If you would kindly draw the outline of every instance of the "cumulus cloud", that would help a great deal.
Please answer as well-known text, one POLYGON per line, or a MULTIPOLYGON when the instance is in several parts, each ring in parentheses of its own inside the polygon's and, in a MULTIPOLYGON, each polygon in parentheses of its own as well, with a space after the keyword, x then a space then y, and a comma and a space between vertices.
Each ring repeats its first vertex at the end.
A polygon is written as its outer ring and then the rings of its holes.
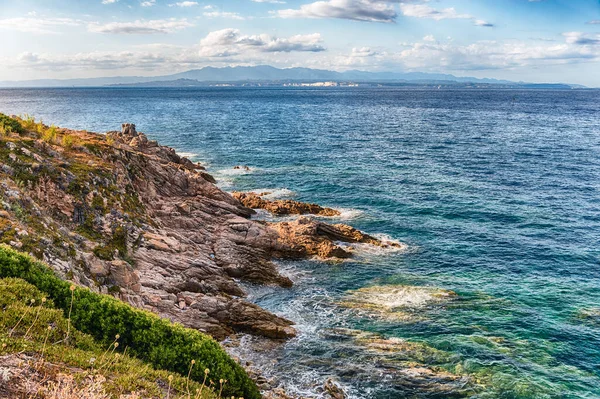
POLYGON ((261 52, 266 53, 287 52, 320 52, 325 50, 321 43, 322 41, 320 34, 316 33, 308 35, 297 35, 286 38, 279 38, 267 34, 253 35, 242 35, 238 29, 224 29, 222 30, 210 32, 207 36, 200 41, 200 48, 199 52, 200 56, 209 57, 228 57, 248 52, 261 52))
POLYGON ((83 21, 69 18, 42 18, 20 17, 18 18, 14 18, 0 19, 0 30, 11 30, 21 32, 44 34, 49 34, 58 33, 61 27, 72 27, 81 25, 83 21))
POLYGON ((102 4, 112 4, 117 2, 119 0, 102 0, 102 4))
POLYGON ((419 42, 401 44, 401 49, 394 51, 381 51, 374 54, 372 58, 361 57, 361 52, 354 49, 349 54, 339 56, 334 60, 338 68, 346 68, 367 67, 372 69, 421 71, 436 72, 462 72, 466 71, 500 69, 507 70, 563 64, 571 64, 600 61, 600 37, 589 37, 572 32, 565 34, 565 41, 561 43, 536 43, 512 40, 508 41, 480 41, 467 45, 457 45, 451 41, 443 42, 436 41, 428 35, 419 42))
POLYGON ((436 20, 451 19, 470 19, 478 26, 491 27, 495 25, 467 14, 460 14, 453 8, 437 9, 422 3, 429 0, 422 0, 417 5, 410 0, 403 1, 397 0, 322 0, 303 5, 298 9, 286 9, 275 12, 279 17, 286 18, 333 18, 354 20, 358 21, 394 23, 398 16, 395 6, 398 2, 400 11, 406 17, 427 18, 436 20))
POLYGON ((155 5, 156 1, 157 0, 145 0, 147 1, 143 1, 139 4, 143 7, 150 7, 155 5))
POLYGON ((156 54, 137 52, 97 52, 81 53, 70 55, 61 55, 41 54, 26 52, 18 56, 16 62, 16 66, 42 70, 53 70, 57 71, 79 69, 108 70, 113 70, 134 67, 141 69, 151 69, 160 65, 165 62, 165 57, 156 54))
POLYGON ((495 25, 484 20, 475 20, 474 23, 476 26, 487 27, 494 27, 495 25))
POLYGON ((432 19, 438 21, 446 19, 468 19, 473 20, 474 25, 484 27, 492 27, 495 25, 484 20, 478 19, 471 15, 458 13, 453 7, 441 9, 436 9, 425 4, 414 4, 400 3, 400 9, 403 15, 409 17, 432 19))
POLYGON ((274 65, 287 66, 295 62, 301 63, 306 57, 299 55, 303 52, 324 52, 320 34, 298 35, 283 38, 266 34, 254 35, 244 35, 234 28, 211 32, 196 46, 190 47, 169 45, 158 43, 135 46, 132 51, 106 52, 97 51, 72 54, 50 54, 25 52, 16 57, 6 60, 5 66, 14 68, 62 73, 69 71, 85 71, 86 75, 93 71, 98 71, 101 76, 106 70, 123 71, 147 71, 155 74, 161 72, 169 73, 175 70, 183 70, 208 65, 220 66, 229 65, 254 65, 267 63, 274 65))
POLYGON ((384 1, 360 0, 325 0, 303 5, 298 9, 288 9, 276 11, 278 16, 284 18, 334 18, 373 22, 394 22, 397 16, 397 13, 392 5, 384 1))
POLYGON ((165 19, 163 20, 138 20, 131 22, 114 22, 102 24, 96 22, 88 24, 88 30, 95 33, 118 34, 162 34, 171 33, 194 25, 190 23, 185 19, 165 19))
POLYGON ((600 34, 588 34, 581 32, 567 32, 563 34, 567 43, 579 45, 600 45, 600 34))
POLYGON ((363 47, 359 48, 352 48, 351 52, 351 56, 354 57, 372 57, 377 55, 378 54, 375 50, 374 52, 370 47, 363 47))
POLYGON ((467 14, 458 14, 454 8, 447 8, 439 10, 424 4, 412 4, 400 3, 400 9, 403 15, 412 17, 421 18, 428 18, 436 20, 449 19, 468 19, 473 17, 467 14))

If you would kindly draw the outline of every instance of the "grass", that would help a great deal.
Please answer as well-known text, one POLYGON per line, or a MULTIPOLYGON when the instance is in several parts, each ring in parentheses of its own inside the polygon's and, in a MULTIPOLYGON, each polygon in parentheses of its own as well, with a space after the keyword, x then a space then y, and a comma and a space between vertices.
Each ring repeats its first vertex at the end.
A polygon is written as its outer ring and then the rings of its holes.
POLYGON ((125 354, 116 351, 117 338, 108 350, 95 341, 92 336, 70 328, 68 320, 51 300, 44 300, 44 294, 32 285, 21 279, 5 278, 0 281, 0 356, 17 355, 27 355, 31 360, 23 362, 22 367, 30 372, 44 375, 50 382, 46 384, 40 384, 37 388, 47 398, 76 398, 83 397, 91 399, 108 398, 118 398, 129 393, 132 397, 213 399, 218 397, 218 392, 215 386, 211 387, 205 383, 197 382, 179 374, 157 369, 150 364, 125 354), (70 338, 67 342, 64 338, 67 334, 70 338))
MULTIPOLYGON (((5 246, 0 246, 0 278, 20 278, 30 284, 1 295, 3 301, 11 301, 4 306, 17 302, 24 301, 18 311, 4 315, 8 320, 4 326, 5 330, 18 324, 18 331, 23 328, 30 329, 29 335, 37 337, 36 352, 40 352, 43 347, 42 337, 47 333, 47 326, 54 320, 58 320, 58 328, 50 333, 49 342, 59 342, 58 346, 67 345, 78 350, 97 352, 100 345, 107 347, 114 343, 115 336, 119 335, 119 346, 112 348, 107 356, 114 360, 113 356, 122 355, 126 349, 129 356, 139 362, 145 362, 155 369, 162 369, 175 373, 188 376, 189 382, 203 383, 205 376, 204 370, 209 369, 213 375, 224 381, 222 385, 222 394, 227 397, 235 396, 250 399, 257 399, 261 397, 256 386, 241 367, 226 354, 216 341, 204 334, 160 318, 154 314, 136 309, 112 297, 91 292, 87 289, 75 286, 58 278, 47 266, 29 256, 5 246), (35 299, 35 311, 23 299, 35 299), (42 297, 48 298, 44 304, 40 305, 42 297), (18 317, 24 317, 19 324, 18 317), (25 297, 19 295, 24 292, 25 297)), ((13 336, 9 337, 12 350, 16 352, 26 349, 28 340, 15 341, 13 336)), ((65 355, 54 346, 47 346, 44 354, 56 361, 54 356, 65 355)), ((90 360, 76 355, 71 361, 81 367, 90 360)), ((103 362, 103 369, 112 370, 113 364, 103 362)), ((128 385, 135 381, 126 380, 128 385)))
POLYGON ((62 146, 68 150, 72 149, 75 146, 79 144, 79 141, 77 137, 73 135, 67 134, 63 134, 61 141, 62 146))

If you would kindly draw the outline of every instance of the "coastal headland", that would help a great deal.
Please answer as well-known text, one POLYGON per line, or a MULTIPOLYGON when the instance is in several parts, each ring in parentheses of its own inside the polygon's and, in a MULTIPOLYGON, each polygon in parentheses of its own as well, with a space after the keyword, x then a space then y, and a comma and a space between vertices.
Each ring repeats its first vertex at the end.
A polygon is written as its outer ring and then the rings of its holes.
POLYGON ((249 193, 228 194, 217 187, 214 179, 203 166, 177 154, 174 149, 163 146, 137 131, 134 124, 123 124, 121 130, 100 134, 54 127, 14 117, 24 127, 20 131, 5 129, 0 145, 0 172, 3 176, 0 193, 3 209, 0 214, 0 227, 4 243, 47 262, 59 276, 100 293, 110 294, 130 304, 221 339, 238 332, 242 332, 277 339, 295 337, 293 322, 277 316, 246 300, 240 281, 289 287, 293 281, 280 274, 273 259, 323 258, 352 258, 351 248, 337 243, 363 243, 380 246, 399 245, 385 242, 346 225, 325 223, 309 215, 335 215, 336 210, 294 201, 270 201, 249 193), (269 222, 252 219, 253 207, 270 210, 275 214, 306 214, 293 221, 269 222))

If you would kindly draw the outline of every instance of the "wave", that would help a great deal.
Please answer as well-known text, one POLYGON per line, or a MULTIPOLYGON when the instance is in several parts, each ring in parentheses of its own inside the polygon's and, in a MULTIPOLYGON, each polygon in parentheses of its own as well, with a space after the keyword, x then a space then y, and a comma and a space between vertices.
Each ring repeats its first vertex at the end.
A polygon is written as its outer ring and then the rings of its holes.
POLYGON ((176 153, 181 157, 184 157, 190 159, 190 160, 195 159, 200 156, 199 155, 199 154, 191 152, 181 152, 177 151, 176 153))
POLYGON ((276 199, 289 198, 295 196, 296 194, 295 192, 286 188, 277 188, 273 189, 258 189, 250 190, 249 192, 260 194, 265 194, 260 196, 264 199, 271 200, 276 199))
POLYGON ((335 244, 350 251, 359 258, 368 258, 375 255, 376 257, 389 255, 395 253, 408 253, 415 252, 418 248, 407 245, 407 244, 395 239, 388 235, 376 233, 370 235, 380 240, 382 244, 381 246, 365 243, 350 243, 338 241, 335 244))
POLYGON ((330 220, 335 220, 344 221, 356 219, 364 217, 365 213, 364 211, 358 209, 333 207, 333 209, 339 212, 339 215, 328 216, 316 215, 314 217, 330 220))
POLYGON ((215 175, 232 176, 237 176, 246 175, 250 174, 255 173, 261 170, 260 168, 244 166, 237 168, 233 167, 219 170, 214 172, 215 175))

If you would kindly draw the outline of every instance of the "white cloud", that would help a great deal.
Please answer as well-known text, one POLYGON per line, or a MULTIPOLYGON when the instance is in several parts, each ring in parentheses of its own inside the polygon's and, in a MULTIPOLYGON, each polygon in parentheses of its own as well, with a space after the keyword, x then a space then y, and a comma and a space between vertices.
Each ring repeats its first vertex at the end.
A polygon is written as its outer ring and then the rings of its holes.
POLYGON ((117 2, 119 0, 102 0, 102 4, 112 4, 117 2))
POLYGON ((287 2, 280 0, 250 0, 257 3, 262 3, 279 4, 284 4, 287 2))
POLYGON ((284 18, 337 18, 361 21, 378 22, 394 22, 397 14, 393 6, 383 1, 361 0, 325 0, 303 5, 298 9, 287 9, 278 11, 277 16, 284 18))
POLYGON ((41 54, 26 52, 19 55, 12 66, 21 68, 22 67, 46 71, 51 70, 57 71, 68 70, 120 70, 125 69, 152 70, 174 62, 186 63, 186 59, 182 57, 172 57, 156 53, 123 51, 124 52, 96 52, 80 53, 69 55, 41 54))
POLYGON ((423 4, 410 4, 400 3, 400 9, 404 16, 414 17, 419 18, 428 18, 436 20, 449 19, 469 19, 473 16, 466 14, 458 14, 454 8, 447 8, 439 10, 423 4))
POLYGON ((152 34, 163 33, 161 34, 171 33, 194 25, 190 23, 185 19, 171 19, 157 20, 138 20, 131 22, 114 22, 102 24, 96 22, 88 25, 88 31, 96 33, 123 34, 152 34))
POLYGON ((157 0, 145 0, 147 1, 143 1, 139 4, 143 7, 150 7, 155 5, 156 1, 157 0))
MULTIPOLYGON (((267 63, 284 66, 293 62, 292 54, 304 52, 321 52, 326 49, 321 45, 322 40, 320 34, 296 35, 284 38, 264 34, 256 35, 242 35, 237 29, 226 29, 209 33, 196 47, 186 47, 157 43, 135 46, 133 51, 110 52, 97 51, 72 54, 50 54, 25 52, 12 59, 7 59, 4 65, 11 68, 61 73, 80 72, 89 76, 95 70, 99 76, 106 76, 106 70, 118 71, 124 73, 134 71, 154 74, 163 73, 209 65, 254 65, 267 63)), ((298 55, 296 60, 299 62, 307 57, 298 55)))
POLYGON ((182 1, 184 2, 179 2, 171 4, 169 4, 169 8, 170 7, 174 6, 186 8, 184 7, 190 7, 197 6, 199 3, 195 1, 182 1))
POLYGON ((450 41, 446 42, 430 41, 431 37, 427 36, 421 41, 413 43, 404 43, 400 51, 385 51, 377 52, 372 58, 360 57, 358 52, 354 48, 350 54, 338 56, 333 61, 338 68, 350 68, 363 67, 382 70, 398 70, 436 72, 461 72, 489 70, 493 69, 506 70, 528 69, 552 65, 571 64, 600 61, 600 35, 593 37, 582 36, 577 32, 565 33, 565 42, 556 44, 538 43, 511 40, 507 41, 480 41, 467 45, 457 45, 450 41))
POLYGON ((21 32, 44 34, 57 33, 61 27, 72 27, 81 25, 83 21, 69 18, 42 18, 20 17, 16 18, 0 19, 0 30, 11 30, 21 32))
POLYGON ((239 20, 244 20, 245 18, 237 13, 230 12, 216 11, 212 11, 208 12, 205 12, 202 14, 206 17, 211 18, 223 18, 239 20))
POLYGON ((316 33, 308 35, 297 35, 286 38, 279 38, 267 34, 253 35, 242 35, 238 29, 225 29, 211 32, 207 36, 200 41, 200 46, 199 55, 205 57, 230 57, 235 55, 253 52, 271 53, 308 52, 320 52, 325 50, 321 43, 322 41, 320 34, 316 33))
POLYGON ((484 20, 475 20, 474 23, 476 26, 487 27, 494 27, 495 25, 484 20))
POLYGON ((409 17, 432 19, 438 21, 446 19, 468 19, 473 20, 474 25, 484 27, 493 27, 493 24, 481 19, 478 19, 469 14, 462 14, 457 12, 453 7, 441 9, 436 9, 425 4, 414 4, 400 3, 400 9, 403 15, 409 17))
POLYGON ((359 48, 352 48, 351 52, 351 56, 354 57, 372 57, 378 55, 377 51, 373 51, 370 47, 363 47, 359 48))
POLYGON ((565 38, 567 43, 571 44, 582 45, 590 45, 594 46, 596 45, 600 45, 600 34, 589 34, 581 32, 567 32, 562 34, 565 38))

